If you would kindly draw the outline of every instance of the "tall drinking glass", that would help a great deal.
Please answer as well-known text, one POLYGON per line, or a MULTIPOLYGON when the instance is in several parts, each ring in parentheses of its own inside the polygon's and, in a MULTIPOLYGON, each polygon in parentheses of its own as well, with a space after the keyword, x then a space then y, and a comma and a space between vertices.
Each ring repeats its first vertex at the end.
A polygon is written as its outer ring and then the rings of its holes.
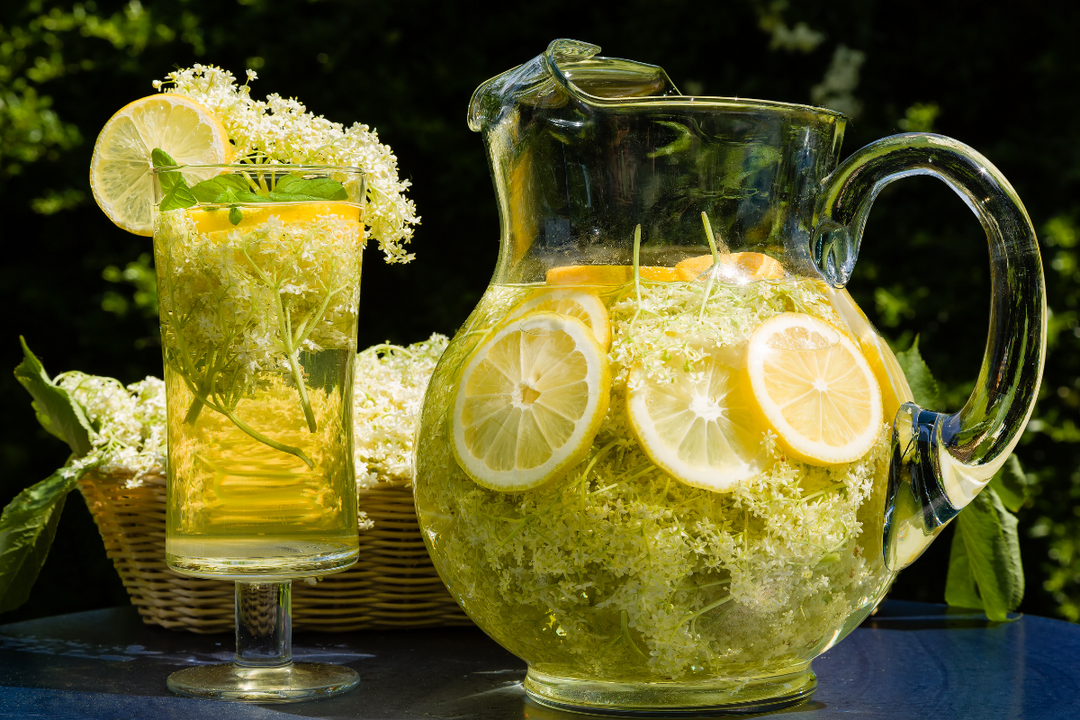
POLYGON ((362 256, 364 177, 356 168, 244 164, 156 168, 154 242, 168 411, 168 486, 166 552, 169 568, 187 575, 236 581, 236 661, 231 664, 193 667, 171 674, 167 685, 180 695, 259 702, 307 700, 348 691, 358 683, 356 672, 344 666, 291 662, 290 580, 339 572, 357 561, 357 514, 351 428, 351 396, 362 256))

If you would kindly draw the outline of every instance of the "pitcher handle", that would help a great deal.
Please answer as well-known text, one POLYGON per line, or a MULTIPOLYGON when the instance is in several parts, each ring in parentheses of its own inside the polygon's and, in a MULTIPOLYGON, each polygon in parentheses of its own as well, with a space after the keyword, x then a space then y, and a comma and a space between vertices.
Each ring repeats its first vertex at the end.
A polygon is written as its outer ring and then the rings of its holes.
POLYGON ((933 412, 910 402, 901 407, 894 418, 889 486, 886 499, 883 550, 886 565, 895 573, 915 560, 949 521, 976 496, 1008 458, 1031 415, 1041 381, 1046 345, 1046 306, 1042 267, 1035 232, 1025 209, 1008 181, 985 157, 956 140, 935 134, 911 133, 884 138, 857 151, 828 177, 818 205, 810 252, 818 268, 832 285, 843 288, 851 274, 871 205, 881 189, 896 179, 913 175, 930 175, 940 179, 960 195, 982 223, 989 243, 992 293, 988 339, 978 380, 964 408, 953 414, 933 412))

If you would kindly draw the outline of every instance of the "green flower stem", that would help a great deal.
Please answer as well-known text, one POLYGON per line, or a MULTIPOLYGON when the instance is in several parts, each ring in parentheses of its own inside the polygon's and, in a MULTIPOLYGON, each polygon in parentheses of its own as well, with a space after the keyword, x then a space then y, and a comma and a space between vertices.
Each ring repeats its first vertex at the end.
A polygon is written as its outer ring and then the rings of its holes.
POLYGON ((841 488, 845 487, 845 482, 839 482, 810 494, 799 498, 800 501, 804 503, 820 496, 841 488))
POLYGON ((707 606, 687 617, 684 623, 688 620, 690 621, 690 631, 692 635, 697 635, 696 625, 697 619, 703 614, 732 600, 732 595, 728 595, 715 602, 707 606))
POLYGON ((190 425, 194 425, 198 418, 204 405, 204 403, 197 395, 192 402, 184 418, 184 423, 190 425))
POLYGON ((626 610, 622 610, 620 614, 621 636, 636 653, 643 658, 648 659, 644 653, 637 645, 630 634, 628 624, 628 614, 626 610))
POLYGON ((243 421, 229 409, 212 401, 209 397, 200 395, 197 388, 187 377, 183 375, 183 380, 198 401, 223 415, 241 430, 256 440, 275 449, 292 455, 300 459, 311 469, 315 469, 315 463, 299 448, 275 441, 252 428, 243 421))
POLYGON ((641 232, 641 226, 639 223, 635 228, 633 250, 633 271, 636 302, 636 308, 635 313, 629 322, 630 328, 633 328, 634 324, 641 312, 641 293, 640 270, 640 254, 641 232))
POLYGON ((709 245, 711 250, 713 261, 713 266, 708 279, 701 303, 699 314, 699 322, 703 322, 707 304, 712 292, 715 281, 718 268, 718 249, 712 229, 706 213, 702 212, 702 220, 709 245))
MULTIPOLYGON (((254 262, 245 246, 242 251, 249 264, 259 278, 273 291, 275 299, 275 311, 278 319, 280 342, 288 363, 300 397, 301 405, 310 433, 317 433, 317 422, 310 404, 305 381, 297 359, 298 352, 295 348, 291 326, 291 315, 286 312, 282 301, 280 289, 282 284, 282 278, 273 279, 254 262)), ((320 312, 325 309, 328 297, 320 312)))

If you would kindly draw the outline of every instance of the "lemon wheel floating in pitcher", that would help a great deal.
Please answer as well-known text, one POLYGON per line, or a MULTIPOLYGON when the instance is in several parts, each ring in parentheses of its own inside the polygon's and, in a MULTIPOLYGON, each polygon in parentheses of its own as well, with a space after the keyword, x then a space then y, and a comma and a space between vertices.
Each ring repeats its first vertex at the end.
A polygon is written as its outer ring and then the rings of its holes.
POLYGON ((562 474, 585 456, 607 409, 611 378, 606 353, 585 323, 571 316, 540 311, 511 320, 480 345, 462 371, 453 412, 454 453, 463 468, 477 483, 491 490, 514 491, 537 487, 562 474))
POLYGON ((750 387, 766 421, 776 433, 782 446, 795 458, 811 464, 825 465, 851 462, 866 454, 881 434, 883 422, 881 392, 870 366, 860 350, 849 337, 820 319, 800 313, 784 313, 771 318, 756 329, 749 342, 747 363, 750 387))

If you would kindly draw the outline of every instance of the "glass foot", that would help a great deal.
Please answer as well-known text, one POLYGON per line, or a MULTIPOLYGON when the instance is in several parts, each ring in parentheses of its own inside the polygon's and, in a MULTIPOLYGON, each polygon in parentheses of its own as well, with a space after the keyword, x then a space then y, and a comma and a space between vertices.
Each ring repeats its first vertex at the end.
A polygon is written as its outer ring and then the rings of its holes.
POLYGON ((278 703, 314 700, 344 693, 354 689, 359 683, 358 674, 349 667, 320 663, 293 663, 276 667, 252 667, 229 664, 197 666, 178 671, 169 676, 167 683, 168 688, 179 695, 208 699, 261 703, 278 703))
POLYGON ((528 696, 539 705, 565 711, 627 717, 685 717, 719 714, 741 715, 771 712, 805 703, 812 697, 817 685, 816 677, 808 665, 796 671, 779 675, 686 682, 656 682, 626 683, 584 680, 552 676, 529 669, 524 684, 528 696))

